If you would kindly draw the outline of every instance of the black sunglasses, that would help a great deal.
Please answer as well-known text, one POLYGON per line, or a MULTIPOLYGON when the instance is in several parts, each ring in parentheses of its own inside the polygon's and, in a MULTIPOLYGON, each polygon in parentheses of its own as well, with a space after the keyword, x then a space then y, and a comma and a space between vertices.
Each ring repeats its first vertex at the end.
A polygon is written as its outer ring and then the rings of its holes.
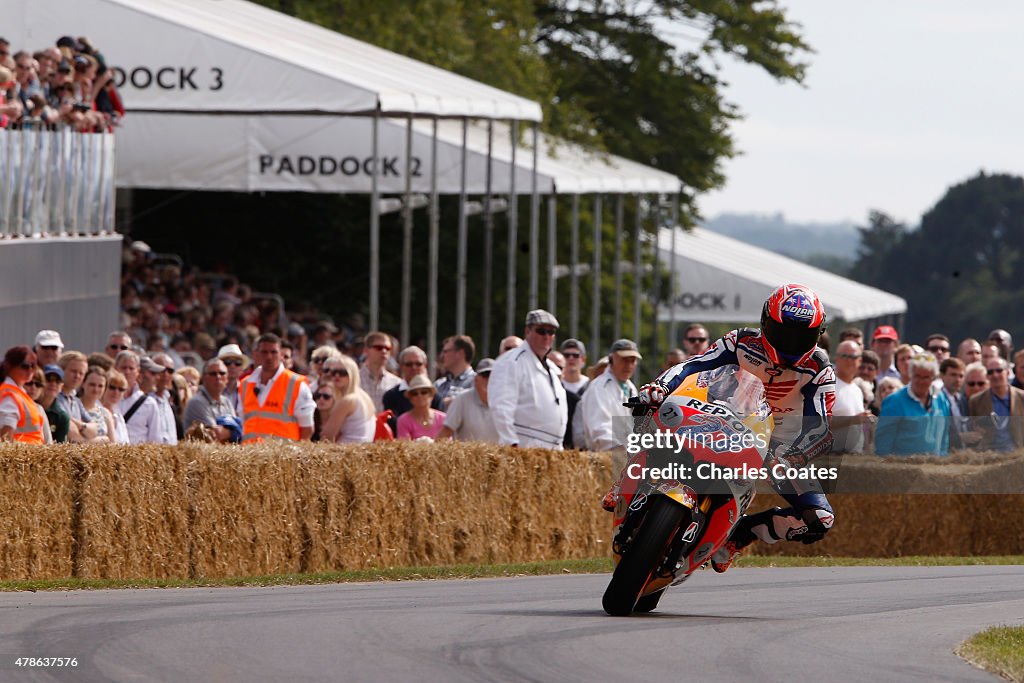
POLYGON ((702 343, 708 341, 708 337, 687 337, 686 340, 691 343, 702 343))
POLYGON ((314 400, 333 399, 334 397, 332 394, 319 392, 314 395, 314 400))
POLYGON ((348 371, 344 369, 332 369, 325 371, 324 375, 331 376, 348 376, 348 371))
POLYGON ((243 360, 228 359, 221 361, 227 366, 243 366, 243 360))
POLYGON ((128 350, 130 347, 126 345, 110 344, 109 343, 108 348, 112 349, 123 350, 128 350))
POLYGON ((554 328, 548 328, 536 327, 534 329, 537 334, 544 336, 554 336, 558 331, 554 328))

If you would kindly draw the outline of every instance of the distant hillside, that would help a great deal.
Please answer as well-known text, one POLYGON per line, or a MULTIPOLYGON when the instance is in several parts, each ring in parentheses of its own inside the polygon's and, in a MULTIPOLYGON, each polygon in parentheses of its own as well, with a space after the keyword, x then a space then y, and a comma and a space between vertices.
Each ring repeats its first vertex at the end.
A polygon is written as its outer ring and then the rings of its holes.
POLYGON ((830 257, 824 260, 851 263, 855 260, 860 235, 853 222, 827 223, 794 223, 787 221, 782 213, 773 215, 753 214, 722 214, 704 222, 702 227, 769 250, 804 260, 816 260, 823 257, 830 257))

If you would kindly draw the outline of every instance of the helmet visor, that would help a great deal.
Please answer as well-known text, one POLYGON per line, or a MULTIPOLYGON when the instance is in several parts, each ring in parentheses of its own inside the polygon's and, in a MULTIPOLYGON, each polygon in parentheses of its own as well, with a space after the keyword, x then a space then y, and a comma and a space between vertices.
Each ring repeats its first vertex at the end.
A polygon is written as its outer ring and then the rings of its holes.
POLYGON ((763 323, 763 331, 767 339, 780 355, 792 358, 798 358, 814 348, 819 338, 821 327, 812 328, 802 327, 786 326, 776 321, 769 316, 765 316, 763 323))

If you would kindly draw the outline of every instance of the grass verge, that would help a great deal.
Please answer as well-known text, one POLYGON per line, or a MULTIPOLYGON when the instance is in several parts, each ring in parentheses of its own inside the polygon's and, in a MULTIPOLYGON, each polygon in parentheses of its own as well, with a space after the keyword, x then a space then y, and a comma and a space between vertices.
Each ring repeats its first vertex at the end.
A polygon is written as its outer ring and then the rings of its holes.
POLYGON ((1012 681, 1020 682, 1024 681, 1024 627, 999 626, 991 628, 977 634, 961 644, 957 650, 957 654, 979 667, 1012 681))
MULTIPOLYGON (((611 572, 613 565, 610 558, 485 565, 461 565, 434 567, 400 567, 319 573, 234 577, 215 579, 65 579, 28 581, 0 581, 0 591, 76 590, 87 589, 213 587, 300 585, 359 582, 510 577, 567 573, 578 574, 611 572)), ((758 556, 742 556, 736 566, 751 568, 792 567, 1008 565, 1024 564, 1024 556, 950 557, 920 556, 897 558, 850 558, 758 556)))

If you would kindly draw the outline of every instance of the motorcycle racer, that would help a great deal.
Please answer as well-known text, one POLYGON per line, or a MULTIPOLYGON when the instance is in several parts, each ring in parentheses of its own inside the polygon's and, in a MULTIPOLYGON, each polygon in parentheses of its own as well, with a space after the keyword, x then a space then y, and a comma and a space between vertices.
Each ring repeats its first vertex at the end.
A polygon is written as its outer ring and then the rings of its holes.
MULTIPOLYGON (((726 334, 701 354, 670 368, 638 391, 641 402, 657 406, 690 375, 734 363, 761 380, 775 421, 775 428, 765 465, 770 470, 778 463, 798 468, 830 449, 832 438, 829 421, 835 397, 835 374, 826 352, 816 345, 825 328, 825 311, 817 295, 808 287, 798 284, 786 284, 776 289, 763 305, 760 329, 737 329, 726 334)), ((742 517, 727 542, 711 559, 713 570, 724 573, 743 548, 758 539, 771 544, 781 540, 798 540, 806 544, 821 540, 833 525, 835 514, 815 479, 773 480, 773 485, 791 507, 771 509, 742 517)), ((606 509, 614 509, 621 487, 617 483, 603 501, 606 509)))

